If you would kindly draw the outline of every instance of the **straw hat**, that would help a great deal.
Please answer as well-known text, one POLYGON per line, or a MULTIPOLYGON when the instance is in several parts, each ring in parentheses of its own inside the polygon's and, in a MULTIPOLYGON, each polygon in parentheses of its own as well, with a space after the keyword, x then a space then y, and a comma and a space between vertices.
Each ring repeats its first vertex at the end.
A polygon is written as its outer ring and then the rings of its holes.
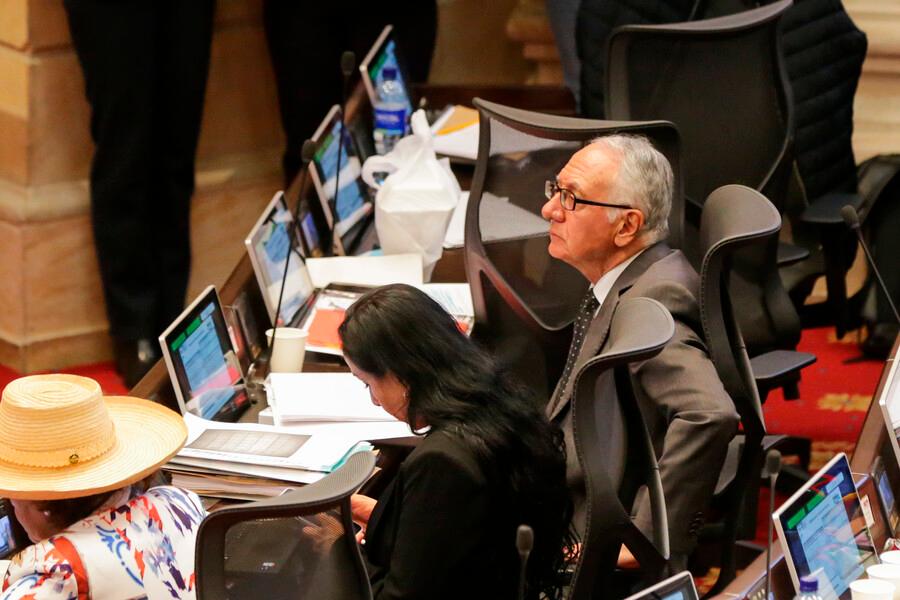
POLYGON ((22 377, 9 383, 3 391, 0 403, 0 498, 47 500, 87 496, 117 489, 144 478, 170 459, 183 445, 187 436, 187 429, 181 416, 162 406, 146 400, 121 396, 103 397, 98 383, 91 379, 74 375, 53 374, 22 377))

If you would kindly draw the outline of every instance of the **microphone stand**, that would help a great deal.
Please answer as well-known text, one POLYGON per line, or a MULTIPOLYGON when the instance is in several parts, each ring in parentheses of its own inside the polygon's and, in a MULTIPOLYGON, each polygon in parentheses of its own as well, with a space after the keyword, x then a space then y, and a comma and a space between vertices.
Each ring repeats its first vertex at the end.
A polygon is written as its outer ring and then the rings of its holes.
MULTIPOLYGON (((340 110, 340 122, 338 148, 335 176, 334 203, 335 208, 334 213, 335 225, 337 224, 338 215, 337 210, 340 186, 339 186, 342 156, 346 126, 346 107, 348 95, 349 80, 355 66, 356 58, 355 53, 351 51, 345 51, 341 57, 342 85, 342 94, 340 110)), ((336 235, 334 227, 332 229, 332 236, 336 235)), ((335 247, 335 242, 333 239, 331 247, 335 247)))

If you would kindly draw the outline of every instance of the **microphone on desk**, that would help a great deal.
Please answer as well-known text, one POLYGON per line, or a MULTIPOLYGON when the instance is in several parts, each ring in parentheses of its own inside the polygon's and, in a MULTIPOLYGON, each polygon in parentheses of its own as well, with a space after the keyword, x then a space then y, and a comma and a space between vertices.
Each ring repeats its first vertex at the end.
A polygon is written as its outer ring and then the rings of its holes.
POLYGON ((520 559, 520 571, 518 595, 518 600, 524 600, 525 596, 527 575, 527 565, 530 553, 532 551, 534 542, 534 533, 532 528, 525 524, 518 526, 516 537, 516 545, 520 559))
POLYGON ((284 291, 285 290, 291 256, 294 252, 294 248, 299 246, 300 241, 297 237, 297 232, 300 207, 302 203, 302 196, 305 191, 309 168, 308 166, 312 159, 316 149, 316 145, 312 140, 308 139, 303 143, 301 151, 301 160, 300 181, 298 187, 298 197, 294 211, 294 228, 287 230, 288 246, 273 322, 272 333, 267 346, 266 361, 270 361, 273 354, 284 291))
POLYGON ((773 542, 773 534, 774 524, 772 515, 775 511, 775 485, 782 466, 782 458, 781 453, 777 450, 772 449, 766 454, 765 465, 765 471, 769 479, 769 498, 768 537, 766 549, 765 599, 770 600, 771 578, 771 549, 773 542))
POLYGON ((349 81, 356 64, 356 56, 354 52, 350 51, 346 51, 341 55, 340 64, 342 75, 342 90, 340 112, 340 127, 338 143, 338 150, 335 174, 334 201, 336 208, 338 200, 340 187, 340 174, 346 126, 346 108, 348 96, 349 81))
POLYGON ((873 257, 861 232, 859 215, 853 206, 849 205, 845 205, 840 211, 841 216, 848 227, 855 232, 869 264, 875 275, 881 290, 885 296, 896 320, 900 325, 900 314, 894 304, 887 287, 877 267, 873 257))

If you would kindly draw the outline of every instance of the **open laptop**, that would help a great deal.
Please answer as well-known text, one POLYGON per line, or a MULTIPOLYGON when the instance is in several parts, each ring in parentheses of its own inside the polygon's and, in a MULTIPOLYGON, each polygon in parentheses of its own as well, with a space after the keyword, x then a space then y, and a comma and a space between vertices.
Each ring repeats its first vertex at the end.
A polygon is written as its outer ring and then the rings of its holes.
POLYGON ((367 226, 374 211, 374 201, 369 189, 362 179, 361 161, 348 127, 342 127, 340 106, 334 105, 321 123, 311 139, 316 144, 310 171, 311 178, 322 207, 328 227, 333 233, 333 249, 336 254, 342 255, 353 253, 367 232, 367 226), (336 176, 340 149, 340 177, 336 176), (341 187, 335 195, 335 183, 341 187), (343 132, 343 144, 339 143, 343 132))
POLYGON ((182 415, 190 413, 208 420, 236 422, 250 404, 241 367, 235 352, 235 348, 215 286, 208 286, 159 337, 162 352, 182 415))
POLYGON ((698 594, 691 575, 689 571, 684 571, 673 576, 638 593, 628 597, 626 600, 698 600, 698 594))
MULTIPOLYGON (((439 154, 472 163, 477 158, 478 144, 478 112, 473 108, 456 105, 445 108, 436 115, 429 115, 434 136, 434 151, 439 154)), ((404 58, 397 45, 392 26, 387 24, 361 63, 359 69, 370 103, 374 106, 377 99, 377 91, 383 82, 384 69, 388 67, 396 68, 397 82, 405 94, 408 116, 418 104, 409 84, 409 78, 404 58)))
POLYGON ((306 350, 341 356, 340 344, 337 335, 337 327, 343 319, 344 311, 370 287, 332 283, 321 289, 315 288, 296 237, 289 234, 294 228, 293 216, 284 203, 283 195, 277 194, 264 211, 245 240, 245 245, 271 321, 279 326, 297 327, 308 331, 306 350), (291 253, 283 294, 280 289, 290 246, 291 253), (276 319, 279 295, 281 293, 281 309, 276 319))
POLYGON ((810 574, 818 578, 819 594, 825 600, 850 600, 850 583, 864 575, 866 567, 879 562, 846 455, 840 452, 831 460, 772 515, 795 589, 799 590, 799 579, 810 574))

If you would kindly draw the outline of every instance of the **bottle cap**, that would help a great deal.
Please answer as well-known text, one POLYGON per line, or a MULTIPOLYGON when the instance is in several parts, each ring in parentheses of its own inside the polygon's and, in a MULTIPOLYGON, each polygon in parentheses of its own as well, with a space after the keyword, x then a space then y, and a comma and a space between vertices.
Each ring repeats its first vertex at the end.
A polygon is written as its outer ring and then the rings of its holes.
POLYGON ((396 80, 397 74, 397 69, 394 67, 385 67, 382 72, 382 76, 384 80, 389 80, 391 81, 396 80))
POLYGON ((812 575, 807 575, 800 579, 800 593, 809 592, 818 592, 818 581, 816 577, 812 575))

